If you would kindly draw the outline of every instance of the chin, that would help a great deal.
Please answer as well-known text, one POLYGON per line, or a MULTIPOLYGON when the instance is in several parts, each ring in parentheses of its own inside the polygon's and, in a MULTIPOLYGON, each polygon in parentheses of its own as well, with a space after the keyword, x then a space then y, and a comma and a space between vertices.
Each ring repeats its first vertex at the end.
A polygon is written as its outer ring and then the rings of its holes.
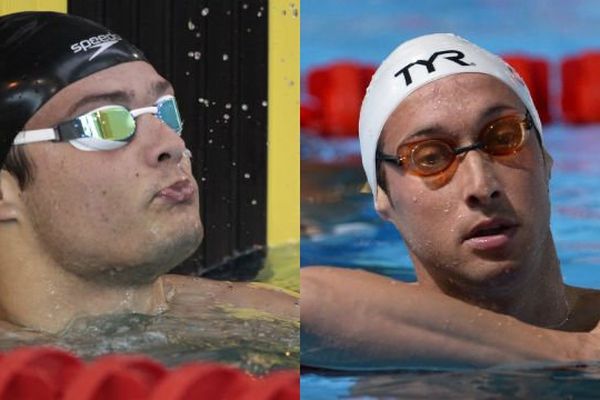
POLYGON ((505 288, 509 289, 521 280, 523 271, 512 261, 497 262, 487 261, 483 261, 472 267, 475 272, 468 274, 469 275, 466 279, 471 287, 476 287, 490 289, 494 288, 498 289, 505 288))

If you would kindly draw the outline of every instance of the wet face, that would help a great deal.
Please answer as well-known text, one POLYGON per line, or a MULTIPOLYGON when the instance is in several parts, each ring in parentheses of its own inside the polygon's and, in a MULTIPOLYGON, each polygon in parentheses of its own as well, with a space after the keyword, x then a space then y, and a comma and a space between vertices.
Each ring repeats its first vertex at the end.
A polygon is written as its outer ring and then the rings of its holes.
MULTIPOLYGON (((377 208, 381 215, 395 224, 408 245, 420 281, 433 284, 448 291, 496 287, 501 287, 543 272, 535 270, 551 242, 549 227, 550 208, 548 195, 549 165, 545 160, 532 128, 522 149, 514 155, 494 157, 476 149, 460 156, 453 166, 443 173, 426 177, 409 174, 405 168, 388 163, 382 163, 387 184, 387 193, 378 189, 377 208)), ((387 154, 395 154, 399 145, 426 139, 441 139, 453 141, 456 146, 466 146, 476 142, 482 129, 494 120, 511 115, 525 116, 526 109, 517 96, 501 81, 483 74, 460 74, 437 80, 417 90, 401 103, 386 123, 380 141, 380 150, 387 154)))
MULTIPOLYGON (((34 180, 22 193, 25 218, 45 252, 62 267, 81 276, 100 281, 124 283, 149 281, 169 270, 192 253, 202 241, 202 226, 199 215, 198 186, 192 175, 189 159, 184 156, 185 145, 182 139, 152 114, 144 114, 136 119, 137 128, 133 140, 123 148, 107 151, 80 151, 68 143, 43 142, 25 145, 24 149, 35 165, 34 180)), ((129 62, 98 72, 67 87, 56 95, 27 122, 26 129, 38 129, 51 127, 105 105, 118 104, 130 109, 151 106, 161 95, 172 94, 173 88, 146 62, 129 62)))

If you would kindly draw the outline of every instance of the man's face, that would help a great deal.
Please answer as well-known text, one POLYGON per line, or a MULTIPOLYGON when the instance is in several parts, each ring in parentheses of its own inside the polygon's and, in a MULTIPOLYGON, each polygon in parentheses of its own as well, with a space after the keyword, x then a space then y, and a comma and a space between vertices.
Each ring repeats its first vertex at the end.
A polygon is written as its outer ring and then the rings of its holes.
MULTIPOLYGON (((550 206, 548 193, 549 165, 545 160, 532 127, 526 142, 517 154, 495 158, 479 150, 474 150, 458 157, 458 161, 446 173, 427 177, 417 176, 406 172, 404 168, 388 163, 381 164, 387 181, 387 195, 380 187, 378 191, 377 208, 381 215, 394 223, 407 243, 420 280, 433 279, 437 285, 447 290, 501 287, 510 282, 542 272, 533 270, 551 242, 549 227, 550 206)), ((510 115, 525 115, 526 108, 510 88, 495 78, 481 74, 460 74, 437 80, 417 90, 401 103, 386 123, 380 141, 380 149, 387 154, 395 154, 399 145, 429 138, 442 138, 451 140, 458 146, 467 146, 477 141, 479 132, 492 121, 510 115), (423 135, 413 136, 420 131, 423 135)))
MULTIPOLYGON (((189 159, 183 156, 185 145, 181 138, 152 114, 144 114, 136 119, 137 128, 133 140, 124 147, 109 151, 81 151, 69 144, 45 142, 26 145, 24 150, 34 165, 34 180, 23 191, 24 214, 47 254, 65 268, 80 275, 100 281, 127 283, 148 281, 167 271, 192 253, 202 240, 197 183, 192 175, 189 159)), ((57 94, 28 121, 26 129, 48 128, 107 104, 119 104, 131 109, 152 106, 161 95, 172 94, 172 87, 146 62, 129 62, 101 71, 72 84, 57 94)))

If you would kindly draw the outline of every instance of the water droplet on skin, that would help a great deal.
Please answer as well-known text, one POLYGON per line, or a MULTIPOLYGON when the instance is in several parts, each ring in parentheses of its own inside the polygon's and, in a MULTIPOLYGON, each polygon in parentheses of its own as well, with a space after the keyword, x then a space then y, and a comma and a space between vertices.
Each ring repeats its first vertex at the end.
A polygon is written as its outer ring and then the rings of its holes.
POLYGON ((209 9, 210 8, 206 7, 202 9, 201 14, 203 16, 207 16, 209 13, 209 9))
POLYGON ((413 203, 417 203, 418 199, 416 196, 413 196, 411 200, 412 200, 413 203))
POLYGON ((191 31, 193 31, 196 27, 194 23, 193 23, 191 19, 189 19, 188 22, 188 29, 191 31))
POLYGON ((222 54, 224 55, 222 57, 223 61, 227 61, 229 58, 230 57, 226 54, 222 54))

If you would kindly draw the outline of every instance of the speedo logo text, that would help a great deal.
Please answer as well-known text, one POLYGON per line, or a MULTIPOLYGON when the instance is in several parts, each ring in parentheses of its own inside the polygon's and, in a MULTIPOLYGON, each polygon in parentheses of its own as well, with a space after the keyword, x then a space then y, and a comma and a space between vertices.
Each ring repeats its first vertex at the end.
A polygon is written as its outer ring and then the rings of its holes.
POLYGON ((111 33, 90 37, 79 42, 72 44, 70 48, 74 54, 78 53, 82 51, 85 52, 97 49, 95 53, 90 57, 88 61, 90 61, 110 47, 118 42, 123 39, 119 35, 111 33))
POLYGON ((435 63, 436 59, 440 56, 444 56, 443 59, 453 62, 461 66, 472 66, 476 63, 469 63, 463 60, 466 54, 458 50, 444 50, 435 52, 426 60, 418 60, 407 65, 402 68, 395 73, 393 77, 397 77, 401 75, 404 77, 406 86, 409 86, 413 81, 410 71, 412 67, 419 65, 426 68, 428 73, 436 72, 435 63))

